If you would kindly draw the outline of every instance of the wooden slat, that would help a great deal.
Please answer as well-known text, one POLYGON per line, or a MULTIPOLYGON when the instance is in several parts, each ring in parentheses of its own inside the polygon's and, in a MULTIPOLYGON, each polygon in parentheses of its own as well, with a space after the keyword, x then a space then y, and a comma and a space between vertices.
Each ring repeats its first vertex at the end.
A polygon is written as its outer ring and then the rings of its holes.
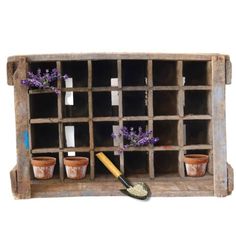
POLYGON ((178 171, 180 176, 183 177, 185 176, 184 163, 183 161, 184 155, 183 147, 184 143, 184 130, 183 125, 184 107, 184 103, 185 97, 184 99, 183 80, 183 62, 181 61, 177 61, 176 69, 177 73, 177 80, 179 87, 177 99, 177 110, 179 117, 178 125, 177 130, 178 145, 180 149, 179 151, 178 162, 178 171))
POLYGON ((59 154, 59 170, 60 180, 63 181, 64 181, 64 155, 62 151, 60 151, 59 154))
MULTIPOLYGON (((52 61, 63 60, 67 61, 80 60, 112 60, 133 59, 141 59, 146 60, 150 59, 163 60, 182 60, 203 61, 207 61, 211 60, 211 57, 215 55, 221 55, 219 54, 175 54, 153 53, 84 53, 76 54, 70 53, 68 54, 51 54, 31 55, 27 55, 27 59, 32 62, 37 61, 35 62, 42 61, 52 61)), ((17 61, 18 61, 19 57, 20 56, 13 56, 8 58, 8 62, 17 61)))
MULTIPOLYGON (((152 69, 153 65, 152 60, 148 60, 147 67, 147 85, 149 89, 148 92, 147 102, 148 118, 148 130, 154 131, 153 130, 153 114, 154 116, 153 107, 153 92, 151 89, 153 86, 153 78, 152 69)), ((155 177, 154 162, 154 154, 151 144, 148 152, 149 174, 150 179, 155 177)))
POLYGON ((154 115, 153 120, 178 120, 180 117, 177 115, 163 115, 161 116, 155 116, 154 115))
POLYGON ((92 84, 92 62, 90 59, 88 62, 88 86, 89 90, 88 95, 88 103, 89 121, 89 132, 90 150, 90 178, 93 179, 94 179, 95 175, 95 168, 94 143, 93 125, 93 120, 92 122, 93 114, 93 107, 92 90, 91 92, 92 84))
POLYGON ((29 141, 29 124, 28 119, 29 109, 28 111, 29 106, 28 101, 29 101, 28 96, 28 91, 25 87, 21 85, 21 80, 26 78, 27 69, 27 65, 26 58, 20 57, 16 73, 14 75, 14 94, 15 100, 16 130, 16 134, 17 142, 16 140, 17 158, 17 171, 18 189, 18 193, 20 198, 30 198, 31 194, 30 183, 30 162, 29 141))
POLYGON ((17 197, 18 191, 17 175, 17 166, 16 166, 10 171, 11 187, 13 195, 17 197))
MULTIPOLYGON (((119 121, 119 127, 122 128, 123 126, 123 120, 124 122, 123 115, 123 100, 122 83, 122 64, 121 60, 118 60, 117 63, 118 80, 118 84, 119 92, 118 91, 119 98, 119 105, 118 109, 119 121)), ((124 156, 124 152, 120 152, 120 170, 124 175, 125 171, 125 165, 124 156)), ((123 147, 123 138, 121 138, 120 141, 120 149, 124 148, 123 147)))
POLYGON ((14 78, 14 72, 15 72, 14 70, 15 62, 7 62, 7 84, 10 85, 14 85, 14 81, 13 76, 14 78))
POLYGON ((153 89, 155 91, 173 91, 171 90, 175 91, 178 91, 179 87, 177 86, 153 86, 152 90, 153 89))
POLYGON ((212 149, 212 145, 204 144, 200 144, 196 145, 187 145, 182 148, 185 150, 205 150, 203 149, 207 150, 212 149))
POLYGON ((79 117, 71 118, 73 117, 69 118, 64 118, 60 121, 63 123, 75 123, 88 122, 89 120, 89 118, 87 117, 79 117))
POLYGON ((211 90, 212 88, 212 86, 204 85, 198 85, 194 86, 184 86, 183 89, 186 90, 211 90))
POLYGON ((183 120, 211 120, 212 118, 212 116, 210 115, 187 115, 183 117, 183 120))
POLYGON ((65 147, 67 148, 63 148, 62 151, 67 152, 89 152, 90 151, 90 147, 65 147))
POLYGON ((226 160, 227 156, 226 149, 226 132, 225 109, 225 58, 221 56, 219 57, 212 57, 213 62, 212 67, 213 84, 212 99, 213 106, 212 114, 214 118, 212 121, 213 137, 213 152, 214 162, 213 166, 214 170, 214 192, 216 196, 227 196, 227 165, 226 160))
POLYGON ((93 117, 92 120, 96 122, 100 122, 113 121, 119 121, 119 117, 93 117))
POLYGON ((59 152, 59 148, 55 147, 56 148, 42 148, 32 149, 32 153, 34 154, 41 153, 55 153, 59 152))
POLYGON ((230 166, 232 165, 227 164, 227 183, 228 181, 227 185, 228 189, 228 194, 231 194, 232 190, 233 192, 234 186, 234 171, 232 167, 230 166))
POLYGON ((58 123, 59 121, 59 119, 57 118, 32 118, 34 119, 30 119, 30 123, 33 124, 38 124, 53 123, 58 123))
POLYGON ((232 78, 232 66, 231 62, 229 58, 227 58, 225 62, 225 77, 226 75, 225 83, 227 84, 231 84, 232 78))
POLYGON ((41 94, 54 93, 51 89, 30 89, 29 92, 29 94, 41 94))

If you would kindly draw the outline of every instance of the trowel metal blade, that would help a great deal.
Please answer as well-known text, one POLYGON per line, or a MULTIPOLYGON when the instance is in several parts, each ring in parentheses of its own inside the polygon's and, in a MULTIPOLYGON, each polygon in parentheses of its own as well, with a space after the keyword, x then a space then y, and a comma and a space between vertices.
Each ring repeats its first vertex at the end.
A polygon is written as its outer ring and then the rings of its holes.
POLYGON ((132 197, 136 199, 143 200, 147 199, 149 196, 149 194, 148 194, 145 196, 139 197, 141 196, 137 196, 128 192, 127 189, 120 189, 121 192, 126 195, 132 197))

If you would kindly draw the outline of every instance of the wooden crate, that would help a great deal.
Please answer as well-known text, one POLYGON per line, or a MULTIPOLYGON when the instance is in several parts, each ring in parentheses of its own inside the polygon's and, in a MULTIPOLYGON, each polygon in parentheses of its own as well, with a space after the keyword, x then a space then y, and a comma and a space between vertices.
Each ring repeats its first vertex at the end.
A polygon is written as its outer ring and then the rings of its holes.
POLYGON ((12 191, 17 198, 70 196, 99 195, 121 195, 119 189, 123 187, 102 165, 95 156, 96 152, 104 151, 111 159, 132 182, 143 181, 149 185, 153 196, 225 196, 231 193, 233 189, 233 169, 227 164, 226 157, 225 91, 225 84, 231 83, 231 64, 228 56, 217 54, 114 54, 60 54, 58 55, 42 55, 16 56, 8 58, 7 68, 9 85, 14 85, 17 147, 17 166, 11 171, 12 191), (161 140, 155 146, 141 147, 132 147, 117 155, 111 137, 113 125, 133 127, 141 126, 154 132, 154 136, 158 136, 161 140), (28 90, 20 84, 21 80, 26 78, 27 71, 34 71, 39 67, 43 69, 57 68, 62 74, 67 74, 73 78, 74 88, 66 88, 63 81, 57 81, 57 87, 63 92, 57 96, 50 91, 34 90, 28 90), (86 178, 81 180, 70 180, 66 178, 63 162, 63 158, 67 156, 69 152, 89 157, 90 163, 86 178), (38 180, 34 179, 30 162, 31 157, 38 156, 47 154, 58 158, 53 180, 38 180), (207 174, 200 178, 186 177, 183 161, 183 156, 187 153, 198 153, 209 154, 210 158, 207 174), (75 147, 66 147, 64 128, 67 124, 75 127, 75 147), (65 94, 68 90, 74 93, 74 105, 69 110, 65 103, 65 94), (119 97, 118 106, 111 106, 111 91, 118 91, 119 97), (118 87, 111 86, 111 78, 118 78, 118 87))

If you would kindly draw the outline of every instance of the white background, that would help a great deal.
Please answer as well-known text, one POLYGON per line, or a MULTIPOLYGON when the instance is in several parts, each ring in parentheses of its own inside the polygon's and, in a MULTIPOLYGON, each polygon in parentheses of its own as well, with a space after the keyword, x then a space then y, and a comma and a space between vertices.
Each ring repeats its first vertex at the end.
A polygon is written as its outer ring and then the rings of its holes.
MULTIPOLYGON (((15 201, 11 194, 9 172, 16 162, 15 145, 15 128, 13 94, 13 87, 7 86, 6 77, 6 65, 7 57, 11 55, 46 53, 95 52, 158 52, 185 53, 216 52, 230 54, 233 65, 236 66, 235 9, 233 1, 186 0, 172 1, 168 0, 162 1, 127 1, 105 1, 101 0, 93 1, 88 0, 84 1, 60 0, 55 1, 45 0, 36 1, 16 0, 0 0, 0 106, 1 110, 0 159, 0 235, 35 235, 132 235, 223 235, 236 235, 235 222, 235 207, 236 193, 226 198, 214 198, 210 197, 194 198, 153 198, 147 202, 142 202, 126 197, 89 197, 46 199, 38 199, 15 201)), ((234 78, 233 84, 227 87, 227 135, 228 161, 236 168, 234 145, 235 127, 235 119, 233 115, 236 96, 234 78)))

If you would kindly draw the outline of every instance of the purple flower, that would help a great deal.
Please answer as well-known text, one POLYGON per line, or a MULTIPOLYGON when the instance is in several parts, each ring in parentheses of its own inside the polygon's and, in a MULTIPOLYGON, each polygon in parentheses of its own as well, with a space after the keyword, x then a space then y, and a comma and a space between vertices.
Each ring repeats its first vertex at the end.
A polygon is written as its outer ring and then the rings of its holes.
POLYGON ((30 88, 51 89, 49 90, 51 90, 57 94, 60 94, 60 90, 55 87, 50 85, 51 83, 60 79, 67 79, 68 77, 67 75, 61 76, 55 67, 51 72, 47 69, 46 68, 45 73, 42 74, 42 72, 40 68, 36 71, 38 72, 35 75, 33 72, 29 72, 27 73, 28 77, 24 80, 21 81, 21 84, 30 88))
POLYGON ((121 128, 118 134, 116 134, 112 133, 111 137, 115 138, 118 136, 124 136, 122 137, 130 143, 124 145, 123 148, 123 149, 127 149, 127 148, 132 146, 137 147, 142 146, 153 145, 159 141, 159 138, 157 137, 151 137, 152 132, 151 130, 143 132, 142 127, 139 127, 137 132, 132 126, 129 130, 128 128, 124 126, 124 127, 121 128))

